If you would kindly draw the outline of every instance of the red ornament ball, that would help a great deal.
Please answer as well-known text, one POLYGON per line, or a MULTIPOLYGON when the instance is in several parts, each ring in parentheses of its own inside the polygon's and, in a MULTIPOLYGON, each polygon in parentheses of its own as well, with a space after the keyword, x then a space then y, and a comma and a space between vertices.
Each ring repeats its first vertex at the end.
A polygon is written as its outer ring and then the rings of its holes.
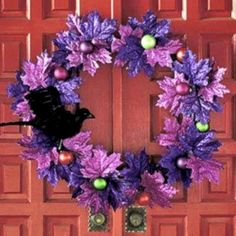
POLYGON ((185 95, 189 94, 190 90, 190 88, 188 84, 184 82, 182 82, 176 85, 176 93, 179 95, 185 95))
POLYGON ((59 156, 59 163, 61 163, 63 165, 69 165, 74 159, 74 157, 72 153, 68 151, 60 151, 59 156))
POLYGON ((92 43, 88 42, 84 41, 86 42, 82 42, 80 45, 80 48, 81 52, 85 53, 86 54, 92 53, 94 49, 94 47, 92 43))
POLYGON ((67 79, 69 75, 67 70, 63 67, 57 67, 54 71, 54 75, 55 79, 59 80, 63 80, 67 79))
POLYGON ((180 48, 176 53, 176 57, 178 61, 182 63, 186 52, 188 50, 185 48, 180 48))
POLYGON ((149 205, 151 198, 150 194, 146 192, 142 192, 142 193, 138 195, 137 199, 137 203, 142 206, 145 206, 149 205))

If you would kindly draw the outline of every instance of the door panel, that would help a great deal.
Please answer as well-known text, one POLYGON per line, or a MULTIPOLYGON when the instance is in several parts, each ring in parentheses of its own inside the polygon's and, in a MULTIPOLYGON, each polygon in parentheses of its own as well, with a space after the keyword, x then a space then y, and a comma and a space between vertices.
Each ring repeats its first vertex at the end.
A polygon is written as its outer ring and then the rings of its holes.
MULTIPOLYGON (((149 9, 153 10, 160 18, 168 18, 172 20, 172 27, 174 34, 181 36, 189 47, 200 57, 214 56, 218 65, 228 67, 225 83, 231 90, 231 94, 226 96, 223 102, 224 110, 223 114, 212 114, 211 124, 224 144, 215 157, 225 163, 225 167, 221 174, 221 182, 219 186, 210 184, 206 182, 200 185, 194 185, 188 191, 177 185, 179 191, 170 209, 155 208, 147 210, 147 232, 142 235, 148 236, 211 236, 215 235, 230 236, 235 236, 234 227, 236 209, 235 205, 236 193, 235 187, 236 179, 236 132, 235 128, 236 114, 236 96, 235 41, 236 23, 234 18, 236 14, 231 0, 198 0, 194 1, 180 0, 141 0, 137 1, 129 0, 20 0, 0 0, 0 122, 15 119, 10 110, 10 102, 6 94, 6 89, 9 83, 14 81, 15 72, 23 61, 27 59, 34 59, 43 49, 54 50, 51 41, 55 37, 55 33, 66 28, 65 21, 67 14, 75 12, 83 14, 92 10, 97 10, 105 17, 115 17, 120 22, 126 23, 128 16, 140 17, 149 9)), ((21 151, 20 147, 16 145, 16 140, 28 130, 15 128, 0 128, 0 235, 5 236, 35 236, 74 235, 85 236, 89 235, 118 236, 141 235, 133 233, 126 233, 124 229, 124 215, 122 209, 110 214, 109 219, 110 231, 103 233, 94 233, 88 232, 88 210, 77 207, 75 202, 70 199, 69 191, 65 183, 60 183, 57 187, 53 188, 46 183, 39 180, 36 175, 36 163, 22 161, 18 156, 21 151)), ((90 108, 96 116, 96 121, 85 125, 85 129, 93 130, 92 141, 97 144, 101 144, 111 151, 137 151, 144 147, 150 155, 159 158, 163 150, 154 142, 154 137, 162 131, 164 118, 171 115, 166 110, 155 107, 155 102, 160 91, 155 81, 162 79, 164 75, 171 75, 170 71, 158 67, 153 78, 149 79, 142 74, 133 79, 129 79, 125 71, 108 65, 102 65, 93 79, 85 73, 80 74, 85 81, 80 90, 82 105, 90 108)))
MULTIPOLYGON (((212 113, 211 118, 211 127, 216 130, 218 138, 223 142, 223 146, 216 155, 216 158, 224 163, 224 169, 221 173, 221 178, 220 185, 211 184, 206 181, 200 185, 194 185, 187 191, 181 188, 179 194, 174 201, 171 209, 162 209, 158 207, 152 209, 148 209, 147 213, 148 229, 146 235, 158 236, 171 235, 181 236, 184 235, 199 235, 203 236, 208 235, 227 235, 232 236, 236 234, 233 230, 236 211, 235 199, 236 195, 235 181, 236 177, 236 158, 235 121, 236 115, 235 97, 236 93, 235 72, 235 40, 236 24, 235 19, 231 18, 232 6, 232 1, 208 1, 204 0, 194 1, 157 1, 153 0, 149 1, 139 1, 138 7, 132 0, 123 1, 122 21, 126 22, 128 17, 135 12, 135 16, 139 17, 145 14, 146 10, 150 9, 156 13, 160 18, 168 18, 172 20, 172 27, 174 34, 183 35, 186 43, 199 57, 214 57, 218 66, 228 67, 224 83, 231 89, 231 94, 226 96, 223 101, 224 112, 220 114, 212 113)), ((164 69, 157 69, 154 77, 150 80, 143 75, 141 75, 134 79, 129 79, 125 71, 122 73, 123 81, 122 132, 123 142, 123 150, 137 151, 141 148, 145 147, 148 153, 154 156, 159 157, 163 150, 155 144, 153 137, 159 134, 163 128, 163 122, 165 117, 170 116, 169 111, 155 107, 155 103, 157 96, 160 91, 156 83, 158 80, 162 79, 164 74, 170 74, 164 69)), ((127 236, 131 234, 123 232, 127 236)))

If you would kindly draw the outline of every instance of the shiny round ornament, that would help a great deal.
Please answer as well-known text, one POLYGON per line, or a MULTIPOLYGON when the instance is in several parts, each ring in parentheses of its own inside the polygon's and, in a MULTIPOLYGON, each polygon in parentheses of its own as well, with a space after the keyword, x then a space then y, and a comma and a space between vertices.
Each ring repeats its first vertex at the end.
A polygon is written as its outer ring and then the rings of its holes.
POLYGON ((209 129, 209 123, 206 123, 204 124, 200 122, 197 122, 196 125, 197 130, 200 132, 207 132, 209 129))
POLYGON ((144 49, 151 49, 155 47, 156 45, 156 41, 155 37, 154 37, 151 35, 146 34, 148 35, 144 35, 141 40, 141 44, 144 49))
POLYGON ((54 75, 55 79, 59 80, 63 80, 67 79, 69 75, 67 70, 63 67, 57 67, 54 71, 54 75))
POLYGON ((138 195, 137 199, 137 203, 142 206, 146 206, 149 205, 151 197, 149 193, 145 192, 142 192, 142 193, 138 195))
POLYGON ((184 82, 182 82, 176 85, 176 93, 179 95, 185 95, 189 94, 190 90, 190 88, 188 84, 184 82))
POLYGON ((186 48, 182 48, 178 49, 178 51, 176 53, 176 57, 178 61, 182 63, 184 59, 185 54, 187 50, 186 48))
POLYGON ((186 166, 186 158, 179 158, 177 161, 177 166, 182 169, 184 169, 186 166))
POLYGON ((68 151, 60 151, 59 156, 59 163, 61 163, 63 165, 68 165, 72 163, 74 159, 74 157, 72 153, 68 151))
POLYGON ((107 186, 107 181, 103 178, 98 178, 94 180, 92 184, 95 189, 98 190, 104 190, 107 186))
POLYGON ((94 47, 92 43, 88 42, 84 41, 86 42, 82 42, 80 45, 80 51, 86 54, 92 53, 94 49, 94 47))

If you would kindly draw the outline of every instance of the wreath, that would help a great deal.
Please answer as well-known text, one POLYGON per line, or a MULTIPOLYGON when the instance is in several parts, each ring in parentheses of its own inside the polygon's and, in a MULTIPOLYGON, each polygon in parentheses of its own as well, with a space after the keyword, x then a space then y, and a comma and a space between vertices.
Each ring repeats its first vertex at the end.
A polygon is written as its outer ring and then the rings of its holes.
POLYGON ((57 48, 50 56, 46 51, 37 57, 36 63, 28 61, 24 62, 22 69, 16 73, 16 83, 9 85, 8 94, 13 99, 12 110, 22 119, 19 121, 0 124, 1 126, 10 125, 27 125, 33 127, 31 136, 24 135, 18 143, 24 147, 21 157, 27 160, 36 160, 38 164, 37 172, 40 178, 46 178, 48 182, 54 186, 61 180, 65 180, 72 189, 72 197, 77 199, 80 206, 90 207, 94 213, 107 212, 109 208, 117 209, 136 203, 141 205, 169 207, 171 198, 178 192, 173 184, 180 180, 187 189, 193 182, 199 182, 206 178, 212 182, 219 183, 219 172, 223 168, 223 164, 213 158, 213 152, 217 151, 221 144, 215 137, 215 131, 210 129, 209 115, 212 110, 218 112, 222 110, 219 101, 229 91, 221 82, 225 72, 225 68, 216 68, 213 60, 207 59, 198 60, 192 51, 183 47, 181 42, 170 34, 170 21, 166 20, 157 21, 157 17, 149 10, 140 22, 137 18, 130 17, 126 25, 120 25, 117 35, 117 22, 112 19, 102 19, 98 12, 92 12, 83 17, 76 15, 69 15, 67 19, 68 30, 58 33, 54 43, 57 48), (167 148, 160 161, 152 160, 143 148, 139 153, 127 152, 123 155, 119 153, 108 153, 104 147, 90 144, 91 131, 81 131, 83 122, 90 118, 95 118, 88 108, 79 108, 80 100, 78 90, 83 81, 79 74, 83 70, 94 76, 100 64, 112 63, 112 53, 116 53, 114 65, 126 68, 130 77, 134 77, 142 71, 149 77, 153 74, 156 66, 169 67, 174 73, 173 78, 167 77, 157 83, 163 91, 159 96, 156 106, 169 109, 174 118, 166 118, 163 132, 156 138, 156 142, 167 148), (67 109, 72 106, 77 109, 67 109))

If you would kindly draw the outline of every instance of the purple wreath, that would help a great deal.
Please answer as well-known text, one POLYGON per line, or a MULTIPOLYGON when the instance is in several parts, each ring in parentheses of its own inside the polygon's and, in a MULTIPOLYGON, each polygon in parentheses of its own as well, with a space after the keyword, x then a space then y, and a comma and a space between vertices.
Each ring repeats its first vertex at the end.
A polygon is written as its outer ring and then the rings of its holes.
POLYGON ((72 196, 78 200, 79 205, 89 207, 95 212, 105 212, 111 207, 115 210, 135 203, 142 193, 146 193, 149 197, 148 205, 152 207, 157 204, 163 207, 170 206, 170 200, 178 191, 171 185, 177 181, 182 181, 185 187, 189 187, 192 182, 198 182, 206 178, 212 182, 219 183, 219 173, 223 166, 219 161, 213 159, 213 152, 218 150, 220 143, 215 137, 215 132, 209 129, 209 111, 222 111, 218 100, 230 91, 221 83, 225 71, 224 67, 216 69, 212 60, 208 59, 197 61, 196 56, 188 49, 181 60, 175 58, 182 46, 181 42, 170 36, 170 22, 166 20, 157 21, 157 17, 151 12, 147 12, 141 23, 134 17, 130 17, 126 25, 119 25, 119 38, 115 38, 114 34, 117 29, 116 21, 111 19, 104 19, 96 12, 92 12, 82 18, 77 15, 69 15, 67 20, 68 30, 58 33, 54 43, 57 48, 50 57, 46 51, 38 57, 36 63, 25 61, 22 68, 16 75, 16 83, 9 85, 8 94, 13 99, 12 110, 24 121, 28 121, 37 116, 33 112, 25 96, 31 92, 44 88, 54 87, 59 92, 62 106, 80 104, 78 89, 82 82, 79 73, 82 69, 93 76, 99 67, 99 63, 112 63, 111 52, 116 52, 115 64, 126 68, 132 77, 143 71, 149 76, 153 75, 156 65, 170 67, 174 73, 174 78, 166 77, 157 83, 164 92, 160 95, 156 105, 169 109, 174 118, 165 120, 164 132, 157 137, 157 142, 161 145, 166 147, 166 152, 159 162, 151 159, 144 149, 136 154, 127 152, 123 155, 119 153, 108 153, 102 146, 95 146, 90 142, 91 132, 82 131, 72 137, 67 138, 61 143, 73 157, 69 163, 62 162, 60 158, 61 152, 51 138, 40 129, 33 128, 31 136, 23 136, 19 143, 24 149, 22 157, 27 160, 36 160, 38 164, 38 173, 40 178, 45 178, 54 186, 61 180, 65 180, 73 189, 72 196))

